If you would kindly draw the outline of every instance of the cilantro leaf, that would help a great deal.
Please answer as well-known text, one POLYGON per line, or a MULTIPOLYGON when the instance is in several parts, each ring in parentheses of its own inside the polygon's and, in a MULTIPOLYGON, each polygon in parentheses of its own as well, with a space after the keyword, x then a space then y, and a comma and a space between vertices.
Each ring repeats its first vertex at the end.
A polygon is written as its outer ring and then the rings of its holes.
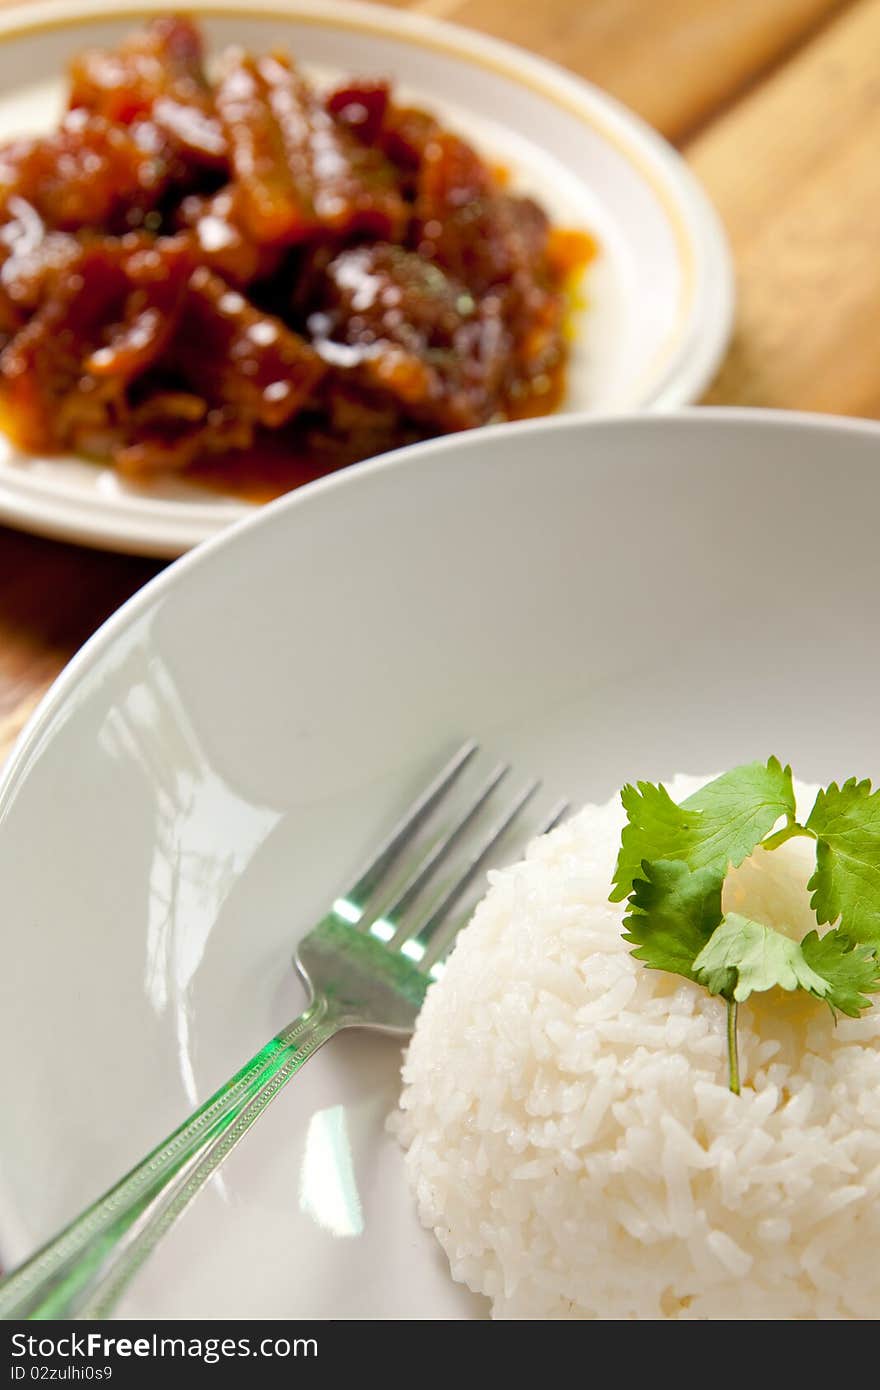
POLYGON ((727 833, 736 833, 749 839, 751 848, 743 853, 743 859, 781 816, 794 818, 796 809, 791 767, 783 765, 772 755, 766 764, 756 762, 739 766, 708 783, 683 802, 684 807, 697 809, 711 815, 719 823, 732 823, 727 833))
POLYGON ((645 862, 642 868, 643 878, 635 880, 629 902, 630 911, 624 922, 624 938, 637 946, 631 954, 651 968, 666 970, 696 981, 693 967, 694 959, 704 947, 722 918, 721 900, 722 876, 711 867, 692 871, 681 861, 661 861, 654 863, 645 862))
POLYGON ((806 960, 800 944, 772 928, 735 913, 728 913, 692 965, 697 978, 711 993, 722 995, 741 1004, 754 992, 763 992, 777 985, 789 992, 801 987, 819 998, 826 998, 831 986, 806 960))
POLYGON ((663 785, 640 781, 635 786, 628 784, 621 789, 621 801, 629 822, 622 831, 621 844, 616 865, 611 901, 620 901, 627 897, 645 862, 677 860, 686 862, 697 840, 699 816, 686 814, 672 799, 663 785))
POLYGON ((610 901, 622 901, 632 891, 635 880, 641 876, 643 862, 682 861, 692 870, 713 869, 723 877, 729 865, 740 865, 781 817, 794 818, 795 804, 790 767, 784 767, 772 756, 766 765, 758 762, 733 769, 706 785, 679 806, 673 801, 664 787, 646 782, 625 786, 620 796, 629 821, 623 831, 610 901))
POLYGON ((801 941, 802 953, 809 966, 825 979, 829 987, 824 999, 832 1008, 855 1018, 873 1002, 864 995, 880 991, 880 962, 872 947, 855 943, 839 928, 820 936, 813 930, 801 941))
POLYGON ((880 791, 871 793, 871 781, 852 778, 840 786, 833 782, 819 794, 805 826, 818 837, 816 869, 807 886, 812 893, 811 905, 820 924, 840 921, 842 928, 854 942, 880 946, 880 791))

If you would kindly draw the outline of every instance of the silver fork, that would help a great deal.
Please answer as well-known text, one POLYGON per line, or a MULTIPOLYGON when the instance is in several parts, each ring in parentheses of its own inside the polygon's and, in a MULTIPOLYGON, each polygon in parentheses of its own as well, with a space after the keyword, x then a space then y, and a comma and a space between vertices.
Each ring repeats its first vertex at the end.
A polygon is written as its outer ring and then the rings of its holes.
MULTIPOLYGON (((430 983, 439 975, 462 921, 453 911, 484 861, 539 788, 531 781, 482 826, 481 811, 511 768, 499 765, 480 785, 453 822, 395 883, 392 874, 401 857, 478 749, 475 741, 466 742, 407 810, 368 865, 297 948, 294 962, 310 996, 306 1009, 115 1186, 0 1283, 0 1319, 105 1318, 147 1256, 285 1084, 326 1041, 344 1027, 363 1026, 406 1037, 410 1033, 430 983), (466 850, 462 863, 427 910, 418 906, 424 892, 455 846, 466 850)), ((560 819, 567 807, 558 805, 534 833, 546 831, 560 819)))

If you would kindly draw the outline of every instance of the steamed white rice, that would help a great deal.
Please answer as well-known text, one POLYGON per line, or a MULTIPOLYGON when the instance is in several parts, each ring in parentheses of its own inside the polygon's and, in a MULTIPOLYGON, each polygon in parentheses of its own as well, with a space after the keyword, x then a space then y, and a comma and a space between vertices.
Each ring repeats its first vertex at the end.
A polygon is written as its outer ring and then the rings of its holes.
MULTIPOLYGON (((524 861, 491 877, 489 890, 425 1004, 405 1061, 399 1130, 420 1215, 445 1248, 454 1277, 490 1298, 497 1318, 650 1319, 874 1319, 880 1312, 880 1006, 834 1025, 828 1007, 802 994, 753 996, 740 1010, 741 1098, 728 1091, 724 1004, 698 986, 635 962, 620 934, 624 907, 607 901, 623 818, 618 800, 592 807, 531 846, 524 861)), ((802 935, 814 923, 805 889, 812 850, 797 839, 771 854, 760 852, 727 882, 724 903, 802 935)), ((669 787, 678 800, 709 779, 677 778, 669 787)), ((815 789, 798 788, 799 808, 809 808, 815 789)))

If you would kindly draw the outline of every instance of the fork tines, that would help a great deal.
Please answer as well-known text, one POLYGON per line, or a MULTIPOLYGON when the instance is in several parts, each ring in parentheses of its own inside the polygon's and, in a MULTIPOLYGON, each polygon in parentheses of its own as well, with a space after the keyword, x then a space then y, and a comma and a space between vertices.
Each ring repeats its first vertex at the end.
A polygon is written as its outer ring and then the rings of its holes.
MULTIPOLYGON (((498 791, 511 772, 510 764, 499 764, 456 797, 452 792, 479 750, 476 740, 465 742, 409 807, 348 891, 334 902, 333 914, 399 952, 420 969, 435 976, 469 913, 453 914, 478 873, 536 795, 541 784, 535 779, 504 798, 498 791)), ((560 802, 529 828, 530 836, 543 833, 559 822, 568 806, 560 802)))

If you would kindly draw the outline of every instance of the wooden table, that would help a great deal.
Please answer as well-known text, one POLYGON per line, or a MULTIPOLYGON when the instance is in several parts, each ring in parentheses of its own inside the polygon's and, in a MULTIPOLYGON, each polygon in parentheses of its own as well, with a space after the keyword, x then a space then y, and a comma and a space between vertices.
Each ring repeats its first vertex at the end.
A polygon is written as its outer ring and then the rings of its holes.
MULTIPOLYGON (((539 0, 396 0, 400 6, 500 35, 562 63, 617 95, 677 144, 714 198, 728 229, 737 264, 740 301, 736 336, 707 401, 880 416, 880 15, 880 0, 539 0)), ((0 760, 47 685, 93 630, 124 600, 160 569, 159 563, 107 555, 32 538, 0 528, 0 760)))

